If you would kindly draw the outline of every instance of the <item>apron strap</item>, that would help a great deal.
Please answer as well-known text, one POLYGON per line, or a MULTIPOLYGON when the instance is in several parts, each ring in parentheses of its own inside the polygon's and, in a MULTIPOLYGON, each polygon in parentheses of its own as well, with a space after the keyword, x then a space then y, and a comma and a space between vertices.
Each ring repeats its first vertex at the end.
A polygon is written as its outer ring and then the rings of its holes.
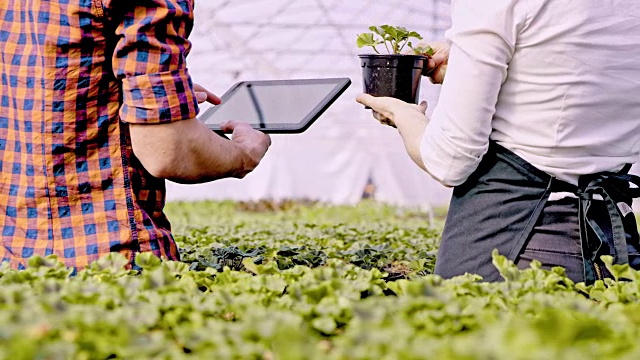
POLYGON ((585 270, 585 280, 591 282, 596 280, 594 264, 597 259, 599 251, 603 244, 612 244, 613 250, 614 264, 629 264, 628 250, 623 220, 618 204, 630 198, 640 198, 640 177, 626 173, 631 166, 626 166, 620 173, 599 173, 580 177, 576 194, 579 198, 579 224, 585 270), (612 237, 609 242, 608 236, 591 216, 589 211, 593 203, 595 195, 600 195, 604 201, 609 217, 612 237), (595 235, 595 239, 589 237, 587 226, 589 226, 595 235), (631 184, 636 185, 632 189, 631 184))

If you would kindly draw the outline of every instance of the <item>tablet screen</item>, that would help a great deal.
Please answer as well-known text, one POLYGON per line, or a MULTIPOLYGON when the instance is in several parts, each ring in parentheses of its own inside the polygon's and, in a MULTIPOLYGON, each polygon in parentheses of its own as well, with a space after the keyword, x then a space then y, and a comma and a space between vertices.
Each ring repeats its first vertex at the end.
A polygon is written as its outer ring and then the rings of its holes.
POLYGON ((348 86, 348 79, 311 79, 307 80, 251 81, 238 83, 222 97, 223 103, 210 109, 201 116, 200 120, 214 130, 227 121, 241 121, 250 123, 254 128, 274 132, 294 132, 301 131, 324 112, 329 106, 348 86))

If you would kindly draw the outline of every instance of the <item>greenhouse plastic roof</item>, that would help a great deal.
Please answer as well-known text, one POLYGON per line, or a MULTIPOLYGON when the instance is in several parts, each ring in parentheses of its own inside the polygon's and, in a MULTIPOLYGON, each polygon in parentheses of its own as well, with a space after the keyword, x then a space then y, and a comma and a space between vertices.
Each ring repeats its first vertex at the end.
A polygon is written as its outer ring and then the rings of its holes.
POLYGON ((424 0, 420 1, 394 0, 383 1, 379 0, 227 0, 223 1, 201 1, 196 4, 196 25, 192 37, 194 49, 189 60, 192 71, 211 83, 216 83, 228 87, 233 80, 263 78, 273 79, 315 76, 359 76, 360 72, 357 54, 365 52, 355 46, 356 34, 367 31, 368 26, 386 24, 403 26, 421 33, 425 39, 440 39, 449 22, 449 0, 424 0))

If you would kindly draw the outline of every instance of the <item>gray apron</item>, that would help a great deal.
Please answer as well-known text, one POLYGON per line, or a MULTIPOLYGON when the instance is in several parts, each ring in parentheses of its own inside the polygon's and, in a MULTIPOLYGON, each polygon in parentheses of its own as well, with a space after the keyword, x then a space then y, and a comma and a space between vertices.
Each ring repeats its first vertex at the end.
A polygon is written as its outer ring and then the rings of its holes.
POLYGON ((620 206, 629 208, 632 198, 640 197, 640 188, 631 188, 630 183, 640 185, 640 177, 626 174, 630 166, 618 173, 600 173, 580 177, 578 187, 557 179, 538 169, 510 151, 493 142, 478 168, 465 183, 454 189, 437 259, 435 273, 446 278, 471 273, 481 275, 485 281, 501 281, 499 273, 492 263, 491 252, 495 249, 512 261, 517 261, 541 216, 551 192, 570 192, 576 194, 579 199, 578 213, 585 282, 590 283, 600 277, 600 255, 613 255, 615 264, 630 264, 635 268, 640 268, 639 239, 634 214, 619 210, 620 206), (606 207, 603 212, 597 207, 606 207))

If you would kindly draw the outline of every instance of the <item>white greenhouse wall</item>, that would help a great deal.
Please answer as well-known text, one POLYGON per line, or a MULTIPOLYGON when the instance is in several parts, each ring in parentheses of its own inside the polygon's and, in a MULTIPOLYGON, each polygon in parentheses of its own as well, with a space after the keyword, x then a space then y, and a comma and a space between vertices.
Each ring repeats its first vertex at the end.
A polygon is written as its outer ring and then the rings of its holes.
MULTIPOLYGON (((243 200, 304 198, 343 204, 358 203, 368 179, 372 179, 376 187, 376 200, 400 205, 426 207, 448 203, 450 192, 416 167, 405 152, 397 131, 380 125, 354 99, 362 87, 358 54, 364 52, 355 46, 356 33, 367 31, 369 25, 391 24, 405 26, 422 34, 427 39, 440 39, 448 25, 448 0, 396 1, 290 0, 235 0, 231 1, 201 1, 196 4, 196 24, 192 35, 193 49, 188 61, 193 80, 220 94, 239 80, 323 77, 350 77, 354 84, 305 134, 273 136, 273 144, 259 168, 242 180, 228 179, 200 185, 168 184, 168 200, 234 199, 243 200)), ((422 95, 432 105, 436 103, 439 87, 423 80, 422 95)))

